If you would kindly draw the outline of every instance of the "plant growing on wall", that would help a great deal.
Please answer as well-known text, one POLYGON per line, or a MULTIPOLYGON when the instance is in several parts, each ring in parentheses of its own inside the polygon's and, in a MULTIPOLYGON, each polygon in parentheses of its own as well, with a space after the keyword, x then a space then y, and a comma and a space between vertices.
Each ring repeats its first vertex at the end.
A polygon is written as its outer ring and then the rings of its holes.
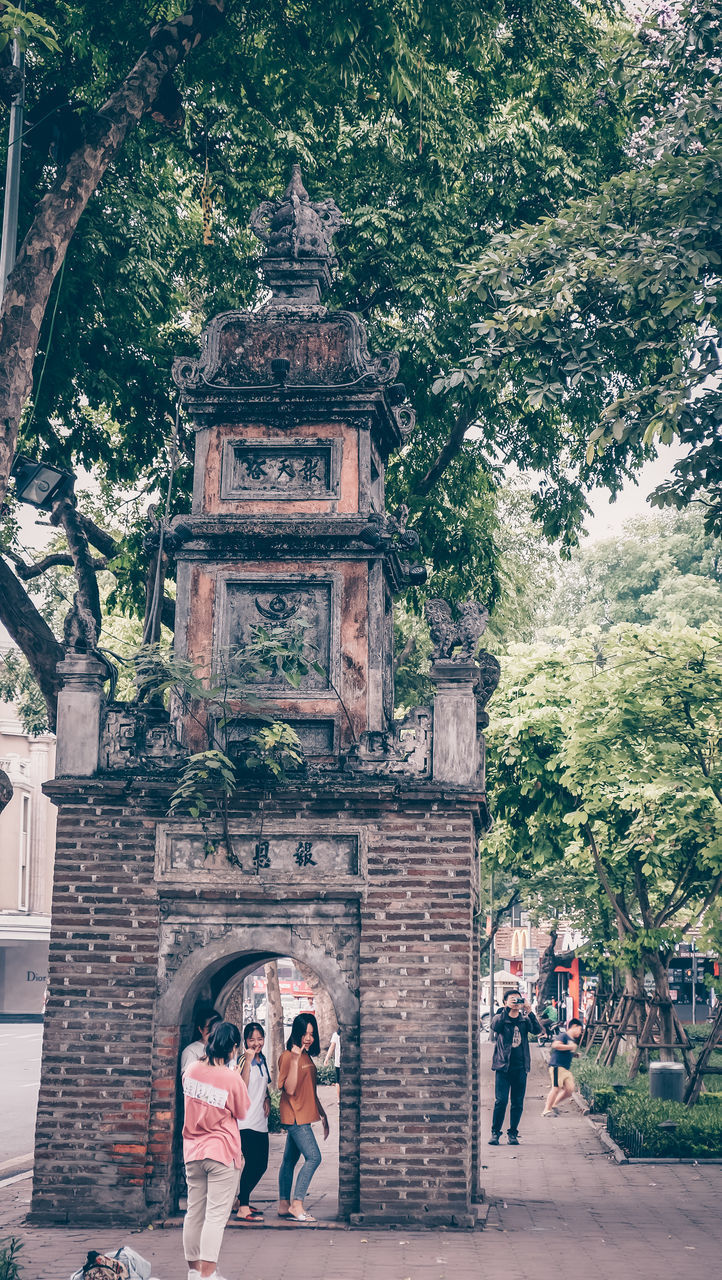
MULTIPOLYGON (((243 778, 254 777, 266 785, 281 781, 304 764, 299 738, 292 726, 276 720, 258 707, 254 718, 263 722, 235 746, 228 732, 238 719, 239 707, 257 707, 253 685, 278 675, 292 688, 298 688, 309 671, 323 672, 304 636, 306 621, 297 617, 292 628, 281 624, 257 625, 247 645, 225 652, 211 678, 197 664, 178 657, 164 644, 146 645, 135 651, 134 660, 139 700, 175 699, 185 715, 190 716, 207 744, 188 757, 169 803, 170 813, 185 811, 202 822, 213 807, 220 809, 226 855, 231 865, 240 865, 229 828, 229 805, 243 778)), ((215 852, 215 843, 208 832, 207 853, 215 852)))

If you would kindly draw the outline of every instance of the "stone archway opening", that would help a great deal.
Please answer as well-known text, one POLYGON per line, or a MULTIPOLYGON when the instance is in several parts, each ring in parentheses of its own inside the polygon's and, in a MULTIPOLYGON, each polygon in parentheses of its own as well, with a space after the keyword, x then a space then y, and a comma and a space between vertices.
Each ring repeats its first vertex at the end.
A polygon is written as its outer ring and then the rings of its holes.
MULTIPOLYGON (((320 1124, 314 1127, 323 1161, 312 1182, 305 1202, 309 1211, 321 1222, 332 1222, 355 1211, 358 1192, 353 1180, 356 1162, 351 1156, 358 1150, 358 1091, 357 1055, 358 1031, 353 997, 340 974, 331 979, 335 965, 322 977, 309 965, 306 951, 290 955, 280 950, 261 949, 216 956, 202 970, 195 963, 193 976, 180 999, 165 999, 165 1015, 170 1019, 176 1007, 178 1019, 173 1037, 175 1054, 174 1097, 170 1100, 173 1120, 169 1162, 161 1204, 172 1217, 185 1209, 185 1183, 182 1153, 183 1098, 180 1076, 180 1056, 183 1048, 194 1039, 197 1009, 210 1003, 225 1019, 235 1022, 241 1031, 248 1021, 259 1021, 266 1033, 267 1045, 276 1065, 296 1013, 314 1013, 319 1023, 321 1051, 316 1067, 322 1068, 333 1031, 338 1031, 344 1048, 344 1083, 337 1088, 333 1075, 333 1057, 325 1070, 320 1071, 319 1098, 329 1118, 330 1137, 324 1142, 320 1124), (282 1031, 272 1031, 268 987, 271 968, 277 971, 282 1003, 282 1031)), ((253 1202, 264 1209, 267 1225, 277 1224, 278 1174, 285 1146, 285 1134, 278 1122, 278 1092, 274 1087, 268 1170, 253 1194, 253 1202)), ((168 1036, 159 1025, 156 1032, 161 1041, 168 1036)))

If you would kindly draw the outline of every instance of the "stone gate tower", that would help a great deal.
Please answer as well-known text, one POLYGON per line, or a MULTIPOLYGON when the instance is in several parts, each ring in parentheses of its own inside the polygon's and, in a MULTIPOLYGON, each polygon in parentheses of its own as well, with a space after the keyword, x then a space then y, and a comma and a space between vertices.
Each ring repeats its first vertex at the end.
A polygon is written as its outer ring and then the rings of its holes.
POLYGON ((291 956, 314 970, 332 998, 345 1046, 340 1118, 340 1214, 351 1222, 473 1226, 479 1187, 477 835, 486 823, 482 730, 499 669, 489 655, 474 656, 487 613, 468 601, 455 622, 443 601, 430 602, 436 697, 399 724, 393 717, 392 601, 395 591, 424 575, 412 557, 418 540, 384 504, 384 466, 415 425, 393 355, 370 356, 361 320, 320 303, 333 263, 330 239, 341 223, 335 204, 310 202, 297 169, 282 200, 261 204, 251 224, 265 246, 261 267, 271 297, 260 310, 220 314, 207 325, 199 359, 178 359, 173 374, 196 430, 193 508, 167 530, 177 561, 176 649, 202 672, 217 675, 265 627, 298 627, 317 658, 295 689, 274 671, 254 685, 254 700, 237 701, 224 733, 243 760, 250 737, 271 717, 293 726, 304 750, 304 769, 276 787, 247 778, 233 799, 225 824, 214 810, 203 823, 167 811, 183 761, 219 731, 213 709, 177 699, 169 715, 152 705, 102 703, 102 667, 90 654, 69 655, 59 710, 58 777, 47 789, 59 807, 50 974, 37 1135, 33 1215, 37 1222, 145 1222, 174 1208, 179 1174, 178 1055, 200 994, 213 998, 221 1011, 241 975, 275 956, 291 956))

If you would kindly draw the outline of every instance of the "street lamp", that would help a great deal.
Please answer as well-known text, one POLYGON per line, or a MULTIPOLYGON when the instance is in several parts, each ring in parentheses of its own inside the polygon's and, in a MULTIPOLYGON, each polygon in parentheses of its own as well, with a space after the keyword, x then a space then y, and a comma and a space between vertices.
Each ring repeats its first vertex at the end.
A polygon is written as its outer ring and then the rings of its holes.
POLYGON ((27 503, 44 510, 50 510, 54 500, 60 496, 64 490, 72 485, 74 478, 73 473, 42 463, 35 462, 22 455, 16 455, 11 472, 15 482, 15 495, 18 501, 27 503))

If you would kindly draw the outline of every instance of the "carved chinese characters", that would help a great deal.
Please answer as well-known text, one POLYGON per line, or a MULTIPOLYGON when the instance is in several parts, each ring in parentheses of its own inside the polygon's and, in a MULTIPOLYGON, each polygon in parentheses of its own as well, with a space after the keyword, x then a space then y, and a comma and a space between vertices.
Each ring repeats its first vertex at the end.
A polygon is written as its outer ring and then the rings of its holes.
POLYGON ((253 498, 293 499, 334 498, 339 494, 340 470, 340 441, 311 441, 301 444, 291 442, 277 446, 264 441, 234 442, 227 447, 224 466, 222 499, 253 498))
POLYGON ((156 876, 159 881, 183 883, 187 881, 217 883, 220 879, 261 877, 302 882, 326 877, 355 876, 359 874, 359 844, 357 835, 318 833, 291 833, 233 834, 232 841, 235 863, 230 863, 222 833, 166 828, 160 834, 156 876))

